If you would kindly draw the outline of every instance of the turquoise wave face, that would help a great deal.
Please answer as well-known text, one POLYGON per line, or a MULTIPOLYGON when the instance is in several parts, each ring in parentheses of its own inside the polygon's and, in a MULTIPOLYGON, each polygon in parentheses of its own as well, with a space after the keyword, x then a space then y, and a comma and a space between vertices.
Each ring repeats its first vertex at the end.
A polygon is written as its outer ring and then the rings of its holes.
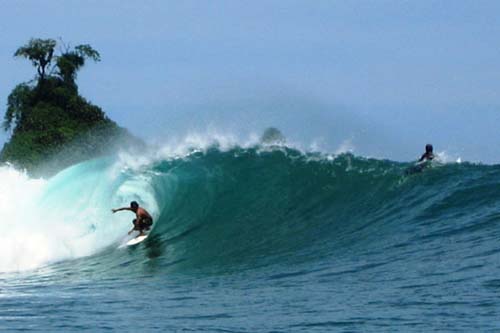
POLYGON ((288 148, 265 149, 255 148, 235 148, 224 151, 214 148, 201 152, 194 152, 182 158, 152 161, 133 168, 124 166, 112 158, 89 161, 66 170, 44 184, 33 201, 33 210, 18 223, 24 227, 9 236, 18 238, 17 246, 23 250, 1 268, 5 271, 32 268, 46 264, 84 257, 88 265, 106 265, 108 269, 124 269, 120 262, 153 260, 158 270, 187 272, 199 271, 224 272, 273 265, 283 265, 319 261, 326 257, 351 258, 362 253, 391 249, 432 252, 427 246, 450 236, 467 239, 471 234, 486 232, 499 217, 497 203, 500 198, 500 167, 468 164, 449 164, 432 166, 417 174, 407 175, 408 164, 362 158, 345 153, 334 158, 318 154, 307 154, 288 148), (111 213, 111 208, 127 205, 135 199, 154 216, 154 227, 147 241, 133 249, 119 249, 134 217, 129 212, 111 213), (25 243, 36 238, 37 247, 33 249, 25 243), (44 254, 35 258, 32 252, 41 250, 44 254))
POLYGON ((495 206, 500 198, 500 167, 458 164, 432 166, 418 174, 406 176, 407 164, 361 158, 346 154, 333 159, 288 149, 269 151, 254 149, 235 149, 225 152, 213 149, 181 160, 160 162, 151 168, 155 173, 153 183, 161 211, 151 241, 170 262, 181 261, 168 269, 239 269, 278 263, 317 260, 334 255, 343 257, 381 247, 399 247, 412 241, 418 251, 418 240, 439 239, 451 234, 461 234, 499 218, 495 206))
POLYGON ((369 221, 370 214, 387 199, 395 198, 401 177, 399 166, 387 162, 362 160, 350 155, 346 155, 331 161, 315 155, 304 155, 297 151, 289 150, 260 152, 256 149, 239 149, 223 152, 214 149, 204 153, 194 154, 185 159, 159 163, 152 168, 158 174, 153 181, 159 202, 165 203, 153 233, 158 241, 171 249, 167 254, 171 260, 184 258, 177 268, 223 267, 260 265, 272 263, 280 258, 296 261, 296 256, 308 256, 308 252, 319 254, 332 251, 351 241, 356 230, 369 221), (171 182, 170 186, 164 183, 165 178, 171 182))

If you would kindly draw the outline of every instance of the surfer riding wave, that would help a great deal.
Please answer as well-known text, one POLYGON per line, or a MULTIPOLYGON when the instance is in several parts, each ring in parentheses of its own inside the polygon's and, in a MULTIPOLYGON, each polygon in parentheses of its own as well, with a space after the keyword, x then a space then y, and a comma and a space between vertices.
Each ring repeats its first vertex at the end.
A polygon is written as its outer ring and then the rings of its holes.
POLYGON ((133 212, 136 214, 136 218, 132 222, 134 226, 128 233, 129 235, 135 230, 139 231, 139 236, 143 236, 145 235, 144 231, 149 231, 153 223, 153 220, 151 216, 144 208, 140 207, 136 201, 132 201, 130 204, 130 207, 125 207, 116 209, 112 209, 113 213, 124 210, 128 210, 133 212))

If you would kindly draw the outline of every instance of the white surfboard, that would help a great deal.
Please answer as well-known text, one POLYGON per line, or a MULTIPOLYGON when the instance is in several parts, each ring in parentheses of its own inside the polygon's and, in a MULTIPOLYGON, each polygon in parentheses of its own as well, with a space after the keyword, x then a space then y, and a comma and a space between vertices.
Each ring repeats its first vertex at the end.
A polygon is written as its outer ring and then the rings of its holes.
POLYGON ((126 245, 127 246, 135 245, 145 240, 148 236, 149 235, 142 235, 144 236, 139 236, 132 239, 127 242, 126 245))

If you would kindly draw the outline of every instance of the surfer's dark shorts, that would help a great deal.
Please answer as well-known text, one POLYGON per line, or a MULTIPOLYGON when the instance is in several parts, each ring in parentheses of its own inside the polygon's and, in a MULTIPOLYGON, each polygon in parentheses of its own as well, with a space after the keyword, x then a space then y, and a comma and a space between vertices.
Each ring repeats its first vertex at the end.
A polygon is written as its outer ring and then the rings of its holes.
POLYGON ((134 218, 133 223, 135 226, 134 230, 149 230, 153 223, 152 219, 148 218, 144 218, 140 220, 138 224, 136 224, 137 219, 135 219, 134 218))

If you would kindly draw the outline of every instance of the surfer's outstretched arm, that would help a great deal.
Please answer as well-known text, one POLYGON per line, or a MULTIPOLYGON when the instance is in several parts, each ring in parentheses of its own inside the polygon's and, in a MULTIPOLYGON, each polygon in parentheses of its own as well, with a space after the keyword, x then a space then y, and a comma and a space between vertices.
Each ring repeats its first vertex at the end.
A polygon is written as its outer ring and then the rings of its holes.
POLYGON ((128 210, 131 211, 132 209, 128 207, 121 207, 123 208, 113 209, 112 210, 113 213, 124 210, 128 210))

